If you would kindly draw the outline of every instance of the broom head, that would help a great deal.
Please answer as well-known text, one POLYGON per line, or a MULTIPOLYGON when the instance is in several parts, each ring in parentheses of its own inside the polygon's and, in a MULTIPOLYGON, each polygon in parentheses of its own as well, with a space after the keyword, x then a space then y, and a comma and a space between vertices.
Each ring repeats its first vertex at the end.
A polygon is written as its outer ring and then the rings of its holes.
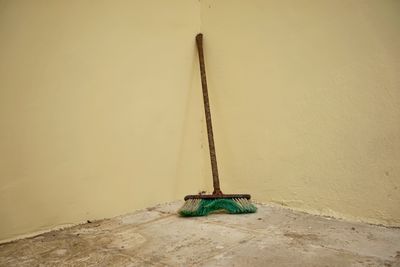
POLYGON ((203 216, 216 211, 224 211, 231 214, 255 213, 257 209, 250 201, 250 195, 246 194, 218 194, 204 195, 198 194, 200 195, 189 195, 185 196, 185 203, 178 211, 179 214, 184 217, 203 216))

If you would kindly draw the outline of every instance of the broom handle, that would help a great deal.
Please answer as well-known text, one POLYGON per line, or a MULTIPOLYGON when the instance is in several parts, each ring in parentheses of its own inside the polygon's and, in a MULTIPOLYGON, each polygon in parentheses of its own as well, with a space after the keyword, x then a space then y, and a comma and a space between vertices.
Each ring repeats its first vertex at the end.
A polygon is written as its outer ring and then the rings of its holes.
POLYGON ((222 194, 220 188, 218 170, 217 164, 215 147, 213 133, 211 115, 208 93, 206 77, 205 64, 203 49, 203 44, 202 42, 203 36, 200 32, 196 37, 196 41, 198 52, 201 78, 203 97, 207 130, 209 149, 210 155, 214 189, 213 194, 218 195, 222 194))

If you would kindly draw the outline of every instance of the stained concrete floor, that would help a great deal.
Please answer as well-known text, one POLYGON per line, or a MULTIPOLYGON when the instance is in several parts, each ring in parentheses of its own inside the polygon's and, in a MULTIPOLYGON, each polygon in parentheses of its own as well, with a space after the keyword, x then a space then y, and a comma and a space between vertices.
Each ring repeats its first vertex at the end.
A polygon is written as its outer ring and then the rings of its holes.
POLYGON ((291 211, 278 206, 258 205, 258 213, 241 215, 215 214, 207 217, 189 218, 179 218, 175 212, 182 205, 181 201, 157 206, 119 217, 94 222, 44 234, 35 237, 0 245, 0 266, 400 266, 400 229, 382 227, 365 224, 348 222, 291 211))

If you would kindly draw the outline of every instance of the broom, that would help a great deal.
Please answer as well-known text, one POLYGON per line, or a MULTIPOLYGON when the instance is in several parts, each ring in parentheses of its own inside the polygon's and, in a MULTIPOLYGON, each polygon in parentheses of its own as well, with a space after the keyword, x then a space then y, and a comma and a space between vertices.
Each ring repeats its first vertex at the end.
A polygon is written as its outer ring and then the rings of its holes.
POLYGON ((203 36, 200 32, 196 37, 196 42, 198 51, 200 66, 200 70, 204 105, 208 139, 209 149, 211 162, 213 181, 213 187, 214 189, 212 194, 208 194, 188 195, 184 197, 185 202, 178 212, 181 216, 189 217, 190 216, 205 216, 212 212, 223 210, 230 214, 250 213, 254 213, 257 209, 250 201, 251 196, 248 194, 223 194, 220 188, 215 148, 211 118, 206 77, 202 40, 203 36))

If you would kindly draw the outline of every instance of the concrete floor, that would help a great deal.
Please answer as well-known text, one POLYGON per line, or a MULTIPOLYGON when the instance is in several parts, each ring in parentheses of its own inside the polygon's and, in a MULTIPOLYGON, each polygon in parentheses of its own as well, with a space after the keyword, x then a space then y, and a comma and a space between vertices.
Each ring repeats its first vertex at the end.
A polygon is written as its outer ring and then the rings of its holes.
POLYGON ((380 227, 366 224, 348 222, 291 211, 277 206, 258 205, 259 211, 255 214, 238 215, 216 214, 207 217, 189 218, 179 218, 175 212, 183 202, 173 202, 111 219, 103 220, 48 233, 31 238, 0 245, 0 266, 400 266, 400 229, 380 227))

